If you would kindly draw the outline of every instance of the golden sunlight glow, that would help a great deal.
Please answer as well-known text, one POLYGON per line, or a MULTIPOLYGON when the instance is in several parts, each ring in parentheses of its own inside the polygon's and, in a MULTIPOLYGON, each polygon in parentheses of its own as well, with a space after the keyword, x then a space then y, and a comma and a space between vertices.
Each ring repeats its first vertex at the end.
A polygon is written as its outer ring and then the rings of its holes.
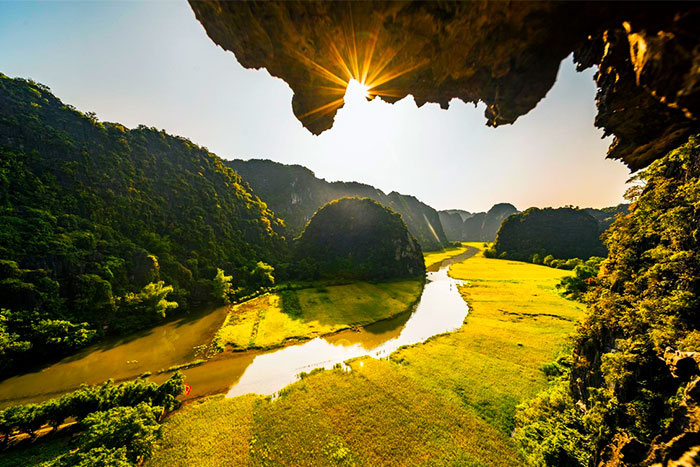
POLYGON ((323 84, 315 84, 314 88, 319 95, 324 94, 328 96, 327 102, 297 117, 304 119, 317 119, 333 113, 344 104, 346 100, 372 99, 377 96, 388 97, 403 97, 401 91, 385 87, 387 83, 418 68, 426 63, 425 61, 406 67, 389 66, 400 51, 383 49, 377 46, 380 28, 376 26, 369 31, 362 31, 358 38, 352 21, 348 21, 349 29, 334 39, 328 41, 329 62, 324 66, 300 52, 294 52, 296 58, 305 64, 316 75, 322 79, 323 84))

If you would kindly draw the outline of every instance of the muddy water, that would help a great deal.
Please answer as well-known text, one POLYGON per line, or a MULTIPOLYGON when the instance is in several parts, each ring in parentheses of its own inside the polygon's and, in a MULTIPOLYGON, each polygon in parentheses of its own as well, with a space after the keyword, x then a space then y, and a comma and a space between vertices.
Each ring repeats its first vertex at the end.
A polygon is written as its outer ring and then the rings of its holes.
POLYGON ((223 307, 205 315, 195 316, 168 323, 129 337, 91 346, 78 353, 44 369, 10 378, 0 383, 0 407, 15 404, 41 401, 75 389, 83 383, 92 384, 99 384, 110 378, 116 380, 132 379, 147 371, 156 372, 174 365, 192 361, 195 357, 194 346, 208 344, 216 331, 222 324, 227 312, 227 307, 223 307))
MULTIPOLYGON (((451 331, 460 327, 469 309, 457 291, 458 282, 447 275, 449 265, 467 258, 475 253, 477 249, 471 249, 465 253, 430 267, 420 301, 413 309, 392 319, 364 327, 358 331, 346 331, 267 352, 256 351, 221 354, 202 365, 183 370, 187 382, 193 387, 189 398, 225 392, 229 397, 247 393, 272 394, 297 379, 299 373, 319 368, 329 368, 348 359, 366 355, 378 358, 386 357, 400 346, 421 342, 433 335, 451 331)), ((75 389, 82 383, 98 384, 110 378, 117 380, 131 379, 147 371, 153 372, 196 359, 193 347, 208 344, 225 317, 227 309, 224 307, 206 315, 172 322, 131 337, 90 347, 45 369, 10 378, 0 383, 0 407, 15 404, 41 401, 75 389)), ((165 380, 170 374, 161 374, 150 378, 158 383, 165 380)))

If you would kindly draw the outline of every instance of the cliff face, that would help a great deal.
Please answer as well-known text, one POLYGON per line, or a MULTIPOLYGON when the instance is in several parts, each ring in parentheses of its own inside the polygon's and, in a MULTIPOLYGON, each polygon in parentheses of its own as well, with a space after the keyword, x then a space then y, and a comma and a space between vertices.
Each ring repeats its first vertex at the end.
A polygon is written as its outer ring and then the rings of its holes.
POLYGON ((255 191, 286 224, 287 232, 292 238, 300 233, 317 210, 324 204, 336 199, 353 196, 370 198, 393 209, 401 215, 409 230, 417 239, 424 250, 437 250, 447 246, 448 242, 443 230, 438 213, 434 209, 411 196, 394 192, 387 194, 369 185, 353 182, 330 182, 317 178, 311 170, 297 165, 287 165, 265 160, 235 160, 225 162, 245 179, 255 191))
POLYGON ((607 156, 622 160, 633 169, 640 169, 675 147, 700 128, 700 53, 697 32, 700 28, 700 8, 697 3, 567 2, 300 2, 230 2, 210 0, 190 2, 196 16, 214 42, 230 52, 247 68, 263 68, 286 81, 294 91, 293 110, 303 125, 316 135, 332 126, 336 110, 342 106, 345 87, 351 78, 371 86, 370 93, 392 103, 412 93, 418 105, 434 101, 446 109, 451 98, 485 103, 487 125, 509 124, 535 107, 554 84, 561 60, 573 53, 580 70, 597 65, 598 109, 596 125, 615 137, 607 156))
POLYGON ((508 203, 500 203, 493 206, 488 212, 472 213, 456 210, 440 211, 439 215, 448 240, 453 241, 493 241, 502 222, 510 215, 518 212, 514 206, 508 203))
POLYGON ((464 221, 462 216, 458 212, 440 211, 438 213, 443 229, 448 240, 453 241, 461 241, 461 232, 464 221))

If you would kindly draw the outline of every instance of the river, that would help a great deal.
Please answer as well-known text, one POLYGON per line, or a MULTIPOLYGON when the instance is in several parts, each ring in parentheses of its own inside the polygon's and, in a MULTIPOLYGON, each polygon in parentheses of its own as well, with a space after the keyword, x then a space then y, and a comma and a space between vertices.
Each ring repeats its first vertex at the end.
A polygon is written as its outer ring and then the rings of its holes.
MULTIPOLYGON (((467 306, 458 291, 459 282, 446 274, 450 265, 472 256, 478 250, 471 248, 460 255, 443 261, 428 268, 426 283, 419 302, 414 308, 392 319, 366 326, 358 331, 346 331, 269 351, 225 352, 198 366, 182 370, 193 390, 188 399, 211 394, 225 393, 230 397, 248 393, 273 394, 297 379, 299 374, 319 368, 330 368, 349 359, 364 356, 379 358, 386 357, 399 347, 419 343, 434 335, 452 331, 461 326, 468 311, 467 306)), ((132 379, 147 371, 153 372, 191 361, 195 358, 193 347, 209 343, 226 316, 227 307, 223 307, 208 314, 181 319, 126 338, 95 345, 44 369, 10 378, 0 383, 0 407, 17 404, 46 400, 77 388, 81 383, 98 384, 110 378, 117 380, 132 379)), ((156 374, 150 378, 157 382, 164 381, 170 374, 156 374)))

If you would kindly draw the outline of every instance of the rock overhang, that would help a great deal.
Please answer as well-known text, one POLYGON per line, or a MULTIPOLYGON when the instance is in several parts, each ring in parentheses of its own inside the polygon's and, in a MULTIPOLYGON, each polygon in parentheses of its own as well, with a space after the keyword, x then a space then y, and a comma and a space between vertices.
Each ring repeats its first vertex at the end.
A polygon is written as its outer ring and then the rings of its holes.
POLYGON ((286 81, 294 92, 292 103, 294 114, 308 130, 317 135, 331 127, 350 78, 368 84, 372 96, 393 103, 411 93, 418 105, 433 101, 445 109, 453 98, 486 104, 486 124, 494 126, 511 123, 534 108, 554 84, 561 61, 573 52, 579 70, 597 65, 596 82, 598 89, 596 126, 615 136, 607 157, 624 161, 633 170, 644 167, 700 130, 700 7, 697 3, 511 2, 325 2, 321 1, 233 2, 210 0, 190 2, 196 16, 214 42, 234 54, 243 67, 267 69, 270 74, 286 81))

